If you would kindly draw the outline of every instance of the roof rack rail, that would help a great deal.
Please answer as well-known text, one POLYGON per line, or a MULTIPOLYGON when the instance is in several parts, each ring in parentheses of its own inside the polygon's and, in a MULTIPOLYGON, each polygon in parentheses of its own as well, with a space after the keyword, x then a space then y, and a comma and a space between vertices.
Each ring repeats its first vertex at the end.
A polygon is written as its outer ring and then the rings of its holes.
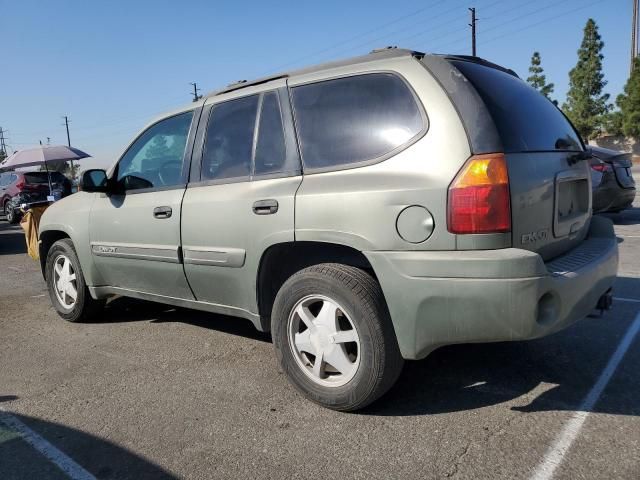
POLYGON ((422 59, 426 54, 423 52, 398 48, 397 46, 388 46, 385 47, 374 49, 369 52, 369 54, 376 54, 386 52, 390 50, 397 50, 400 52, 408 53, 413 57, 418 59, 422 59))
POLYGON ((259 85, 274 80, 282 78, 286 78, 290 75, 285 74, 272 75, 274 76, 265 77, 251 81, 244 80, 240 80, 236 82, 230 84, 226 87, 213 93, 212 95, 218 95, 226 93, 251 86, 259 85))
POLYGON ((396 46, 387 46, 385 47, 379 48, 371 50, 370 53, 371 54, 378 53, 384 51, 399 48, 396 46))

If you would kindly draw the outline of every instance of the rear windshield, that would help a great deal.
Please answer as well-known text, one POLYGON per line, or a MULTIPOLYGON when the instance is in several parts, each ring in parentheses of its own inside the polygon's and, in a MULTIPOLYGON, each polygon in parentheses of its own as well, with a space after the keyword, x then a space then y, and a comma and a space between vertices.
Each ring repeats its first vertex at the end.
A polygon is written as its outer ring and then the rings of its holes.
POLYGON ((452 62, 472 84, 484 102, 495 123, 506 153, 541 151, 571 150, 576 151, 582 150, 582 144, 574 128, 554 104, 540 93, 516 77, 497 69, 466 61, 453 60, 452 62))
MULTIPOLYGON (((47 172, 31 172, 27 173, 24 173, 24 177, 27 184, 48 184, 48 179, 47 172)), ((64 181, 64 176, 58 172, 51 172, 51 180, 57 182, 64 181)))

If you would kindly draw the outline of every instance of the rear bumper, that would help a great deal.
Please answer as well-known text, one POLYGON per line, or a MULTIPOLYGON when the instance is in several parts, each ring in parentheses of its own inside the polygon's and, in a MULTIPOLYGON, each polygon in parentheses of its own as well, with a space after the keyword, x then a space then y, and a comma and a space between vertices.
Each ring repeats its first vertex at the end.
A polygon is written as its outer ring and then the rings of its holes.
POLYGON ((617 211, 625 209, 631 206, 636 196, 636 188, 623 188, 619 186, 612 173, 608 180, 602 183, 593 190, 593 209, 594 213, 601 213, 609 211, 617 211))
POLYGON ((520 340, 536 338, 555 332, 588 315, 594 308, 599 298, 612 286, 617 272, 618 254, 617 243, 612 224, 608 219, 593 217, 588 237, 576 248, 546 264, 537 253, 512 248, 484 251, 426 252, 364 252, 374 269, 383 289, 403 357, 409 359, 423 358, 438 347, 449 344, 520 340))

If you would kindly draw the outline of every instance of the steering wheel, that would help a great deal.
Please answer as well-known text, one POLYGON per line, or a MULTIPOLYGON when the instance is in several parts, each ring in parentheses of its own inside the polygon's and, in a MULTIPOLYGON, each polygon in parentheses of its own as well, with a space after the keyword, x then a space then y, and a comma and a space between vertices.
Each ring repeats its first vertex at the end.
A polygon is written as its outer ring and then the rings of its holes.
POLYGON ((172 185, 178 182, 181 172, 182 162, 178 160, 170 160, 163 163, 158 170, 158 174, 159 178, 163 185, 172 185))

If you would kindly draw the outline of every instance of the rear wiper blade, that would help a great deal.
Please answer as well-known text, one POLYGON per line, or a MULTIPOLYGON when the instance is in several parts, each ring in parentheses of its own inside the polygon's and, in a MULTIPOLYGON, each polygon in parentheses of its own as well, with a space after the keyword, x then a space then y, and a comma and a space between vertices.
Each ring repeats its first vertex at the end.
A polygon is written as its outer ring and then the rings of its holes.
POLYGON ((568 156, 567 160, 569 164, 569 165, 573 165, 581 161, 588 160, 594 157, 593 152, 591 148, 586 148, 585 150, 572 155, 568 156))

